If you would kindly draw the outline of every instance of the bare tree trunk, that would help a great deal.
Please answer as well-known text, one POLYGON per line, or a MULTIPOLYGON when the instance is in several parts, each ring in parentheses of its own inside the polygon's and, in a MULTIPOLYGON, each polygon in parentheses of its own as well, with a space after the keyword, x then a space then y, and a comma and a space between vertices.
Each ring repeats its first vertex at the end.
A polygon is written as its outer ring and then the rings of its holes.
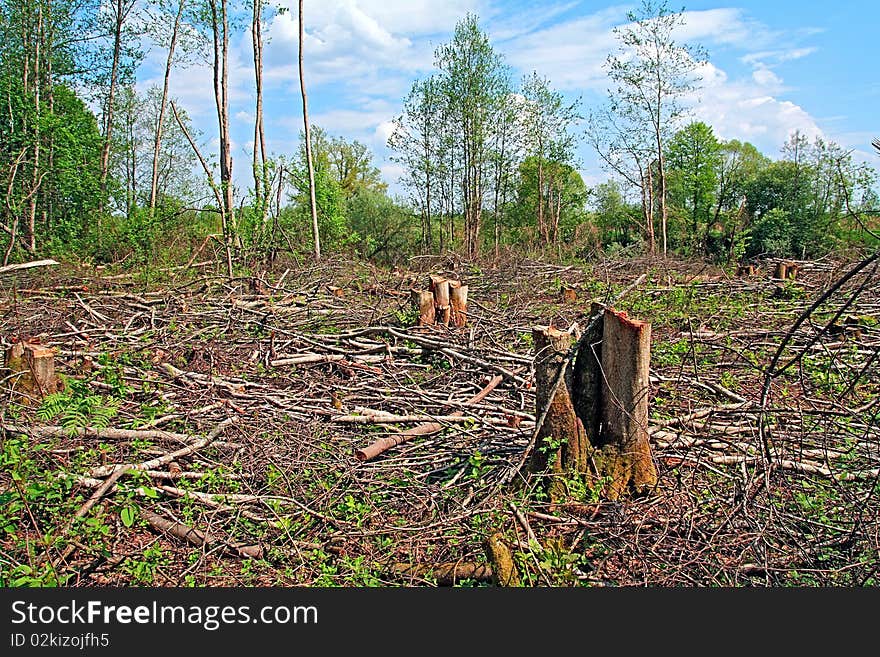
POLYGON ((41 151, 39 118, 40 112, 40 93, 41 89, 40 70, 40 45, 42 38, 43 25, 42 4, 38 4, 37 23, 38 37, 35 44, 34 75, 35 113, 36 117, 35 126, 34 153, 31 195, 28 206, 27 223, 26 247, 32 253, 36 251, 36 240, 35 231, 37 196, 37 189, 40 182, 39 164, 41 151))
POLYGON ((267 176, 267 161, 265 141, 263 110, 263 43, 261 30, 262 26, 262 0, 254 0, 252 32, 254 59, 256 100, 253 157, 255 204, 260 216, 260 226, 266 222, 268 215, 269 187, 267 176))
POLYGON ((310 137, 310 129, 307 106, 307 97, 304 79, 303 62, 303 45, 304 33, 303 0, 299 0, 299 43, 298 62, 303 111, 305 147, 309 181, 310 206, 315 260, 319 262, 321 258, 320 241, 315 190, 315 180, 310 137))
POLYGON ((97 222, 99 240, 101 231, 101 217, 103 213, 107 189, 107 180, 109 172, 109 159, 112 140, 114 105, 121 53, 122 30, 127 12, 124 6, 124 0, 116 0, 114 9, 115 13, 114 42, 108 93, 104 113, 104 137, 101 154, 100 187, 100 195, 97 222))
POLYGON ((642 180, 642 192, 643 208, 649 245, 649 251, 652 256, 656 254, 655 234, 653 220, 654 213, 653 182, 650 164, 646 170, 646 176, 642 180))
POLYGON ((234 229, 233 218, 231 212, 233 208, 232 169, 232 162, 229 138, 228 106, 227 99, 228 79, 227 68, 228 43, 226 11, 226 0, 221 0, 220 16, 215 0, 209 0, 213 41, 213 75, 215 103, 218 118, 220 173, 219 208, 221 219, 227 271, 229 277, 233 276, 232 247, 232 236, 234 229))
POLYGON ((164 124, 164 120, 167 104, 171 71, 179 30, 180 23, 186 0, 179 0, 178 9, 173 28, 166 61, 163 88, 154 136, 154 142, 149 205, 151 218, 154 214, 157 202, 159 170, 159 162, 164 124))

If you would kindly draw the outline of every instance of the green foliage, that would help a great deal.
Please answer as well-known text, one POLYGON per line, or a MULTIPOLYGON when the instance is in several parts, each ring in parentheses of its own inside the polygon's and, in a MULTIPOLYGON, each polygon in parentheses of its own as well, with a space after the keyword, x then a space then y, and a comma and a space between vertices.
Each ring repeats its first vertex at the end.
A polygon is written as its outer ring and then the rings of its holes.
POLYGON ((51 394, 44 399, 37 411, 37 416, 46 423, 60 417, 60 423, 63 429, 71 436, 75 435, 87 427, 98 429, 106 428, 117 413, 120 400, 99 395, 93 395, 83 383, 72 381, 66 391, 51 394))

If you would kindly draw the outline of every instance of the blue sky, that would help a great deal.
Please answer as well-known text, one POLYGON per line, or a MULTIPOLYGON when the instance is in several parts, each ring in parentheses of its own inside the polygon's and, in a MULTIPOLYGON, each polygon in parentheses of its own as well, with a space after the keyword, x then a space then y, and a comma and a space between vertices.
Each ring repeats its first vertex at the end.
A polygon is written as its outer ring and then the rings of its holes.
MULTIPOLYGON (((611 29, 625 21, 626 12, 637 3, 610 4, 593 1, 528 2, 523 0, 305 0, 305 73, 311 120, 332 134, 367 143, 393 193, 399 172, 384 144, 413 79, 431 74, 435 46, 450 40, 455 23, 469 11, 476 13, 495 47, 512 67, 516 79, 534 69, 570 98, 581 97, 585 112, 603 102, 608 84, 601 65, 616 44, 611 29)), ((693 108, 694 117, 711 124, 720 138, 747 140, 773 158, 792 130, 825 137, 853 150, 857 159, 880 165, 870 146, 871 137, 880 136, 880 78, 878 74, 880 2, 868 0, 807 3, 793 0, 735 0, 727 2, 693 0, 684 4, 686 21, 678 40, 702 45, 709 53, 699 100, 693 108)), ((290 10, 273 18, 265 31, 270 39, 265 48, 265 117, 268 146, 274 154, 294 153, 302 121, 296 61, 298 32, 296 2, 281 0, 290 10)), ((236 178, 243 190, 248 184, 254 101, 250 31, 244 31, 232 39, 231 110, 236 178)), ((216 145, 216 117, 212 103, 212 74, 203 64, 177 69, 172 78, 172 93, 192 116, 206 143, 216 145)), ((139 87, 160 83, 165 53, 156 49, 149 54, 139 76, 139 87)), ((586 143, 579 151, 581 173, 589 185, 607 178, 586 143)))

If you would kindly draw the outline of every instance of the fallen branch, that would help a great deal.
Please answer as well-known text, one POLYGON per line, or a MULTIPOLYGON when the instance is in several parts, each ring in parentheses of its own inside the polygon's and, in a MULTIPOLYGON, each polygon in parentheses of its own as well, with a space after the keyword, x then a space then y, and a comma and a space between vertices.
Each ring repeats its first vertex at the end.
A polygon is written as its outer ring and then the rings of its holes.
MULTIPOLYGON (((400 433, 378 439, 370 445, 355 452, 356 458, 360 461, 366 461, 392 448, 410 440, 414 437, 431 433, 441 430, 443 425, 439 422, 433 421, 422 424, 400 433)), ((466 405, 480 402, 503 381, 504 376, 496 375, 483 389, 465 403, 466 405)), ((451 417, 461 417, 465 415, 463 411, 452 412, 451 417)))
POLYGON ((183 448, 156 458, 137 464, 109 465, 93 468, 86 476, 93 477, 104 477, 112 474, 118 470, 139 471, 154 470, 159 466, 164 465, 197 451, 209 445, 228 426, 234 422, 236 418, 228 418, 220 423, 204 438, 197 440, 183 448))
POLYGON ((0 267, 0 275, 16 271, 28 269, 37 267, 59 265, 57 261, 50 259, 43 259, 45 260, 32 261, 24 263, 19 263, 0 267))
POLYGON ((250 558, 262 558, 263 551, 261 545, 248 545, 232 541, 225 538, 207 533, 179 522, 170 520, 145 509, 140 509, 140 515, 155 531, 168 534, 179 539, 197 546, 210 546, 214 544, 221 544, 229 552, 241 557, 250 558))
POLYGON ((465 579, 481 582, 492 581, 493 572, 491 566, 487 564, 472 562, 452 562, 450 563, 424 564, 416 564, 396 563, 391 565, 389 570, 396 577, 411 579, 426 579, 433 580, 440 586, 453 586, 465 579))

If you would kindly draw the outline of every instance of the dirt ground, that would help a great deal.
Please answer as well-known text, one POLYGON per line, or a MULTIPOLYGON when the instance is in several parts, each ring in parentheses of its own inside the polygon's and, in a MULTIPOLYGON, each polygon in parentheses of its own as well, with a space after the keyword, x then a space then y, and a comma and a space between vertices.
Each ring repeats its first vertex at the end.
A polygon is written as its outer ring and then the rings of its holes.
POLYGON ((479 265, 450 258, 414 258, 410 270, 386 270, 337 258, 318 266, 278 266, 266 273, 230 280, 203 269, 167 272, 154 279, 67 266, 31 270, 0 278, 0 335, 5 343, 34 338, 53 349, 63 390, 42 396, 19 385, 17 375, 6 371, 0 417, 0 578, 4 585, 59 584, 70 586, 414 586, 491 584, 483 543, 498 531, 512 548, 523 585, 777 586, 876 585, 880 539, 880 402, 880 278, 875 260, 832 289, 857 262, 802 262, 794 279, 774 280, 772 261, 746 277, 698 262, 622 258, 564 266, 525 260, 479 265), (643 274, 646 278, 613 305, 652 324, 650 436, 660 481, 650 496, 607 502, 600 490, 569 481, 570 501, 550 504, 517 469, 535 428, 531 327, 550 324, 563 329, 588 322, 591 302, 610 302, 643 274), (415 327, 409 289, 444 271, 470 285, 467 327, 415 327), (365 462, 354 454, 374 440, 439 416, 442 430, 420 435, 365 462), (504 381, 478 405, 464 403, 499 373, 504 381), (383 414, 409 418, 392 423, 383 414))

